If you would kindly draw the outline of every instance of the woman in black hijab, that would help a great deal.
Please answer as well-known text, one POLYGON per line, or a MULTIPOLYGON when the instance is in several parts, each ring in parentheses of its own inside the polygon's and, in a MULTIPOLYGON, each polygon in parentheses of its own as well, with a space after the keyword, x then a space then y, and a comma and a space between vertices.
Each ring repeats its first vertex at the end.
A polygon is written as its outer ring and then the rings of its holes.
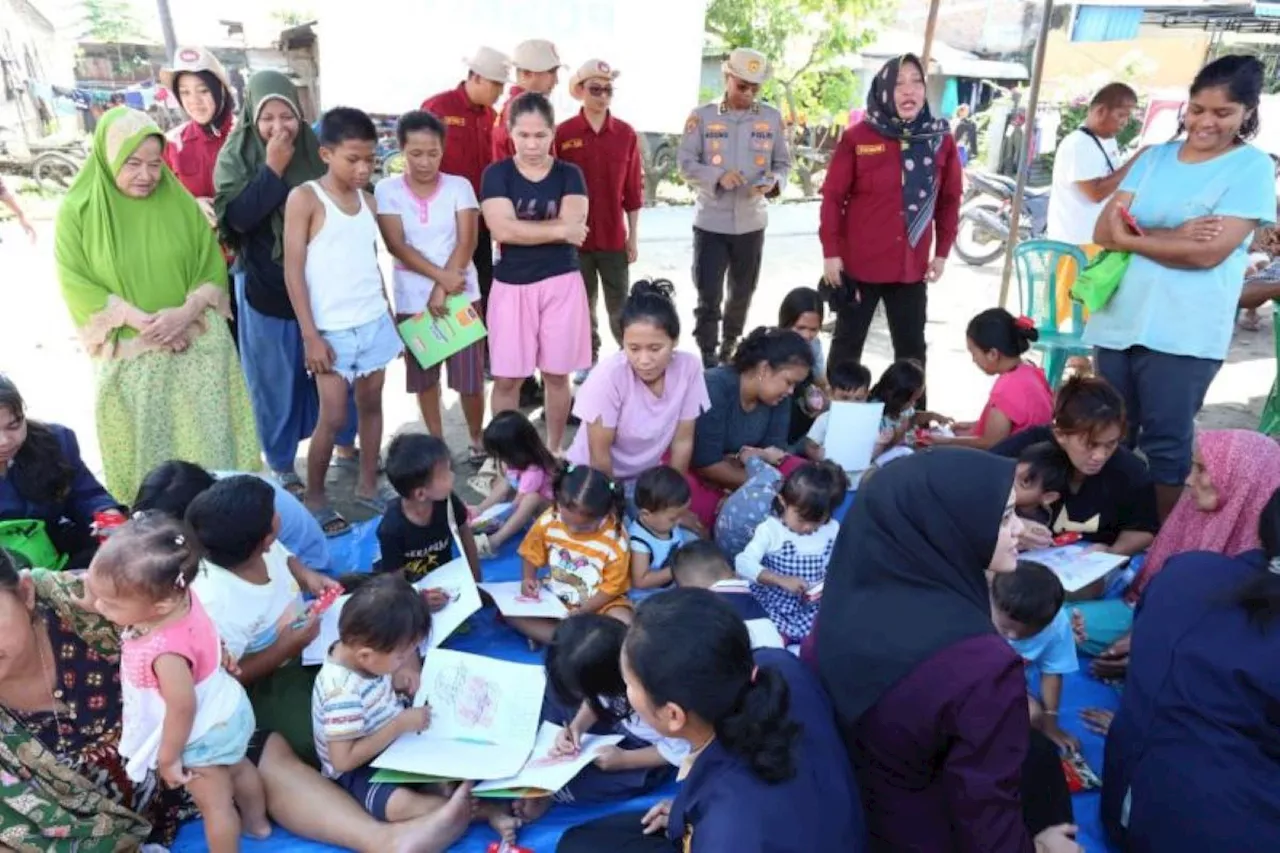
POLYGON ((1032 741, 1022 661, 992 626, 986 572, 1013 572, 1020 524, 1013 510, 1013 462, 971 449, 937 448, 889 464, 861 489, 841 532, 830 566, 816 636, 817 664, 859 779, 874 851, 957 850, 1005 853, 1076 851, 1069 796, 1054 746, 1042 736, 1032 741))

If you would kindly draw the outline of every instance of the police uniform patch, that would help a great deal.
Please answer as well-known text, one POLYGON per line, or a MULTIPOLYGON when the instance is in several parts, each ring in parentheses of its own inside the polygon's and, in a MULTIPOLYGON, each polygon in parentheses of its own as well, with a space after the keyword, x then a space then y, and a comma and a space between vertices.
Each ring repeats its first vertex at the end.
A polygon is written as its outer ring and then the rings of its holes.
POLYGON ((716 153, 711 159, 712 165, 718 166, 722 164, 723 160, 722 156, 716 153))
POLYGON ((757 156, 755 159, 755 165, 759 167, 764 167, 767 163, 767 159, 763 156, 757 156))
POLYGON ((683 134, 688 135, 696 131, 700 125, 700 120, 696 113, 691 113, 689 117, 687 118, 683 134))

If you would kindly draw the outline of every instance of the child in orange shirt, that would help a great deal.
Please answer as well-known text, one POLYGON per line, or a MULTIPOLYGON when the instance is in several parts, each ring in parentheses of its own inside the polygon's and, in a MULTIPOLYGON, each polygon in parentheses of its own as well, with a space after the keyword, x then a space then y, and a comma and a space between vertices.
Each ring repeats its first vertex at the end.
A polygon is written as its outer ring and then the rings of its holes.
MULTIPOLYGON (((601 472, 586 466, 568 465, 555 481, 555 504, 537 520, 517 551, 523 561, 523 592, 532 598, 547 591, 561 599, 573 613, 603 613, 628 624, 631 620, 631 605, 626 595, 630 585, 630 543, 623 524, 626 502, 624 488, 601 472)), ((513 628, 538 643, 549 644, 560 621, 555 619, 507 617, 513 628)))

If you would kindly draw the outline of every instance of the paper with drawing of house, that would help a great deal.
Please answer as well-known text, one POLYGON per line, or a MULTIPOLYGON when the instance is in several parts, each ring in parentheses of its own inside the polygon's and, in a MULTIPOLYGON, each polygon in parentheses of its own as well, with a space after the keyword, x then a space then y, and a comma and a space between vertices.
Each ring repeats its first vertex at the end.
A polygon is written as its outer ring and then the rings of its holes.
POLYGON ((531 755, 521 770, 513 776, 481 782, 474 787, 475 794, 504 790, 535 789, 550 792, 558 791, 566 785, 609 746, 615 746, 623 740, 622 735, 584 735, 580 741, 581 750, 574 756, 556 756, 552 754, 556 739, 562 730, 561 726, 544 721, 538 731, 531 755))
POLYGON ((512 776, 521 770, 534 747, 546 683, 545 669, 541 666, 511 663, 477 655, 438 648, 427 653, 414 706, 430 705, 432 722, 424 732, 401 736, 372 763, 376 768, 460 779, 496 779, 512 776))

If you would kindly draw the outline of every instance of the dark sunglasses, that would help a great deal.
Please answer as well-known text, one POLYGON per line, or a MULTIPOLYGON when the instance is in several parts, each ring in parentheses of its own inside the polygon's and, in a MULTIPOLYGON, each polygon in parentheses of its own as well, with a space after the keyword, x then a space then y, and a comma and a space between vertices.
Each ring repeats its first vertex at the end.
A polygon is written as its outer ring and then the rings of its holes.
POLYGON ((593 96, 599 97, 606 96, 612 96, 614 92, 612 85, 587 85, 587 91, 593 96))

